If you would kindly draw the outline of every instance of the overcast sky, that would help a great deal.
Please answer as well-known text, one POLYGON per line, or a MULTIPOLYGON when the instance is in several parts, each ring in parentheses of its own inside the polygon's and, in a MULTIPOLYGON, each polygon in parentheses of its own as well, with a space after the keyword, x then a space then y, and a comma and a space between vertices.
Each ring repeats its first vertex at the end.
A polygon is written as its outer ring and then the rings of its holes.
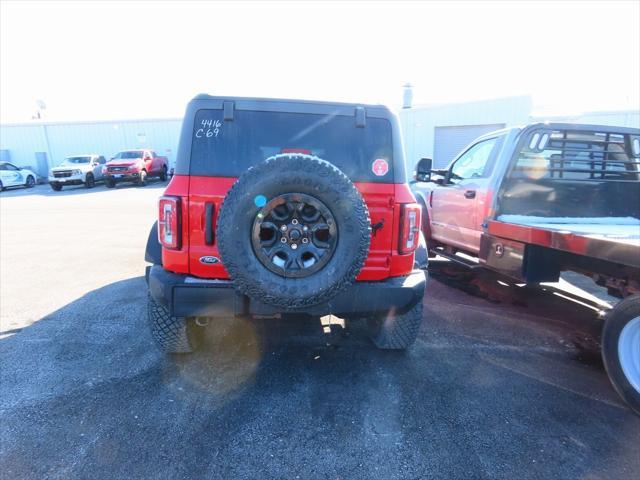
POLYGON ((403 83, 413 83, 415 103, 455 102, 531 93, 535 105, 553 113, 576 113, 589 110, 640 109, 640 1, 610 2, 384 3, 297 3, 115 2, 17 2, 1 0, 0 118, 3 122, 26 121, 35 113, 37 99, 45 100, 48 120, 140 118, 181 116, 187 100, 201 91, 213 94, 366 101, 400 106, 403 83))

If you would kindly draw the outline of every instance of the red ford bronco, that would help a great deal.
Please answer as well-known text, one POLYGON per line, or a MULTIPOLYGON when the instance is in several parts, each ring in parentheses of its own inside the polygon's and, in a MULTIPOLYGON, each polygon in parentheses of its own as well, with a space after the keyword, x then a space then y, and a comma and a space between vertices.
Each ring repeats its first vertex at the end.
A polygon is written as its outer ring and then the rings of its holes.
POLYGON ((227 98, 199 95, 189 102, 183 123, 174 175, 159 203, 159 217, 150 234, 144 259, 151 264, 145 274, 149 289, 148 310, 151 332, 159 347, 167 352, 189 352, 197 348, 204 324, 221 317, 294 315, 311 318, 332 314, 347 320, 367 318, 375 346, 385 349, 405 349, 415 341, 422 318, 422 300, 426 283, 426 272, 415 261, 420 235, 421 210, 407 184, 400 130, 395 116, 384 106, 267 99, 227 98))

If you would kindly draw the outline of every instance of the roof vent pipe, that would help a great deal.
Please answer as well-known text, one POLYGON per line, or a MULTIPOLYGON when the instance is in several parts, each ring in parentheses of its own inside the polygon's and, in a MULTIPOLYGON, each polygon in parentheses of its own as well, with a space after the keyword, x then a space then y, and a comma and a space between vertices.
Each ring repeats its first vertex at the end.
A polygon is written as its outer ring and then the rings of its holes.
POLYGON ((409 82, 403 86, 403 109, 407 109, 412 107, 413 93, 412 86, 409 82))

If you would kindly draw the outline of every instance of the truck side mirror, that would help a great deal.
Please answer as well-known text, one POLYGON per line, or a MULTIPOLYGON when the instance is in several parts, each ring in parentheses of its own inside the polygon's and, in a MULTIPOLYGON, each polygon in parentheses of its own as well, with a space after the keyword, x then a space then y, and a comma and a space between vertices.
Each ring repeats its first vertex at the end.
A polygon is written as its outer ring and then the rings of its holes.
POLYGON ((429 182, 431 179, 432 167, 433 159, 425 157, 420 159, 416 165, 416 168, 414 176, 415 180, 421 182, 429 182))

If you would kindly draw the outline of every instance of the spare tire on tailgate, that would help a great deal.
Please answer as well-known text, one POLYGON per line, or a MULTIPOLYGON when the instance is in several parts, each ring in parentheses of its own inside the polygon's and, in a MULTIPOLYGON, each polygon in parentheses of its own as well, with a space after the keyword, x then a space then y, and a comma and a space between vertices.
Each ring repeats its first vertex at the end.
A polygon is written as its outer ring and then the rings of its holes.
POLYGON ((328 301, 352 283, 362 268, 368 255, 370 242, 370 221, 368 209, 360 193, 346 175, 331 163, 310 155, 295 154, 274 156, 244 172, 227 194, 221 207, 217 225, 217 241, 221 259, 237 289, 256 300, 286 309, 302 308, 328 301))

